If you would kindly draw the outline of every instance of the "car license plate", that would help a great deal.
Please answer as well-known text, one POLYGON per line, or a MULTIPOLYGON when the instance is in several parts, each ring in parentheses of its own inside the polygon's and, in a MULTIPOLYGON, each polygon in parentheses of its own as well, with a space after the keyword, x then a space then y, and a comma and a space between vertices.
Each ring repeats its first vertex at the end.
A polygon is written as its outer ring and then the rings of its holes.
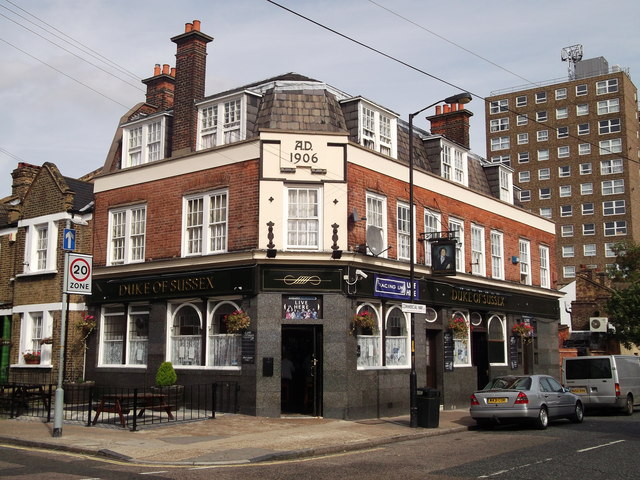
POLYGON ((507 403, 507 398, 505 397, 495 397, 491 398, 488 398, 487 401, 488 404, 494 404, 507 403))
POLYGON ((572 393, 577 394, 587 394, 587 389, 584 387, 574 387, 570 389, 572 393))

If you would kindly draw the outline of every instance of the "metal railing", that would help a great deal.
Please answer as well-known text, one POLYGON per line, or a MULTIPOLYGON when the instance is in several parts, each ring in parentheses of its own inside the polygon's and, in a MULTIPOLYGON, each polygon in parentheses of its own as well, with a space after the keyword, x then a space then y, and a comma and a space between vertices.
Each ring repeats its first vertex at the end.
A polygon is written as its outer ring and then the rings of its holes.
MULTIPOLYGON (((63 414, 65 422, 75 422, 91 426, 111 426, 116 425, 136 431, 139 426, 173 422, 190 421, 215 417, 216 412, 237 413, 239 402, 239 386, 237 382, 224 381, 207 384, 166 387, 127 388, 108 386, 97 386, 92 383, 65 385, 63 414)), ((0 386, 0 414, 13 418, 20 416, 27 416, 45 418, 48 423, 53 417, 55 398, 55 384, 46 384, 14 383, 0 386)))

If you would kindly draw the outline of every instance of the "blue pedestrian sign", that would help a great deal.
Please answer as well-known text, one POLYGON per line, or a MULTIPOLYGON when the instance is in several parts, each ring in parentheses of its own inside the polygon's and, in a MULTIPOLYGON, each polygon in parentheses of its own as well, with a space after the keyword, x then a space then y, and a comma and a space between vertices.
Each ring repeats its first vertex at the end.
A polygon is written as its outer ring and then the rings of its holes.
POLYGON ((67 250, 71 251, 75 250, 76 240, 76 231, 73 229, 67 229, 65 228, 63 232, 63 250, 67 250))

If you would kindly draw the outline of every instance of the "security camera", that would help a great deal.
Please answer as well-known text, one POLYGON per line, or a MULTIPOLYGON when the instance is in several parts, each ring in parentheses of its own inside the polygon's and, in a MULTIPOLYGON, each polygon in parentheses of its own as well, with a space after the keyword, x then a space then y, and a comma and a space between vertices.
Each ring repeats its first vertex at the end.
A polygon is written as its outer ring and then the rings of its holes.
POLYGON ((368 275, 361 270, 359 269, 357 269, 355 273, 356 273, 356 277, 360 277, 364 279, 368 278, 368 275))

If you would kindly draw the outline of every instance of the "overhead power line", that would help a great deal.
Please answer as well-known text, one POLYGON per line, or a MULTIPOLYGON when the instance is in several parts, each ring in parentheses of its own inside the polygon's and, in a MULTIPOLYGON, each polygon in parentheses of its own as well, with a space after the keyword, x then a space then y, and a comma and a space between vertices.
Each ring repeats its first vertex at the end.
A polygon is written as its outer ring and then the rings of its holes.
POLYGON ((15 15, 25 20, 48 33, 93 57, 129 76, 131 79, 139 81, 140 80, 139 76, 101 54, 95 50, 89 47, 80 41, 74 38, 35 15, 9 0, 4 0, 8 3, 34 18, 54 31, 61 35, 58 35, 40 26, 16 12, 4 6, 3 7, 15 15), (63 35, 66 39, 62 37, 63 35))
POLYGON ((480 55, 457 43, 417 23, 378 3, 373 0, 369 0, 369 2, 388 12, 429 33, 452 45, 463 50, 468 53, 504 71, 521 79, 530 84, 534 84, 535 83, 510 70, 494 62, 487 58, 480 55))
POLYGON ((2 38, 0 38, 0 42, 1 41, 14 48, 22 53, 39 62, 45 65, 55 71, 63 75, 77 83, 107 99, 125 108, 129 110, 130 106, 125 105, 101 92, 86 84, 66 73, 42 60, 36 57, 25 51, 13 44, 2 38))

